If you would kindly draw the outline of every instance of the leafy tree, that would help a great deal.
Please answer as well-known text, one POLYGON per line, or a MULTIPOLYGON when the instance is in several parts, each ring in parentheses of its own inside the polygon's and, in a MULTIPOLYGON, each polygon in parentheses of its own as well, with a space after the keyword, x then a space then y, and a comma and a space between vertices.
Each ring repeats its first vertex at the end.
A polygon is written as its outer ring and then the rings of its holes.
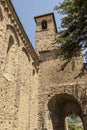
POLYGON ((72 123, 68 123, 69 130, 82 130, 84 129, 80 126, 76 126, 76 125, 72 123))
POLYGON ((64 55, 64 57, 70 61, 74 55, 76 55, 81 51, 81 47, 86 47, 87 45, 87 0, 64 0, 64 2, 60 4, 61 5, 55 7, 55 8, 60 14, 64 15, 64 18, 62 18, 61 26, 62 30, 58 32, 58 34, 57 43, 59 44, 59 48, 58 46, 56 53, 57 51, 57 55, 62 55, 60 54, 64 55))
POLYGON ((68 126, 69 130, 83 130, 83 127, 82 122, 80 118, 80 117, 75 114, 70 114, 67 116, 68 126))

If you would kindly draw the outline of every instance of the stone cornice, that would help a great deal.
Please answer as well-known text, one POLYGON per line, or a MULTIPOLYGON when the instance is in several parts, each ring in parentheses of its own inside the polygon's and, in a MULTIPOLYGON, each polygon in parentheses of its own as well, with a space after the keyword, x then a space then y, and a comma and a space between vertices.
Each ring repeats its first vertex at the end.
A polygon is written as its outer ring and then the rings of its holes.
POLYGON ((20 21, 14 8, 11 2, 11 0, 1 0, 2 4, 4 5, 4 9, 7 11, 8 15, 8 16, 11 20, 12 24, 14 25, 15 29, 19 35, 22 40, 28 51, 31 55, 37 65, 39 65, 39 60, 37 55, 28 37, 20 21))

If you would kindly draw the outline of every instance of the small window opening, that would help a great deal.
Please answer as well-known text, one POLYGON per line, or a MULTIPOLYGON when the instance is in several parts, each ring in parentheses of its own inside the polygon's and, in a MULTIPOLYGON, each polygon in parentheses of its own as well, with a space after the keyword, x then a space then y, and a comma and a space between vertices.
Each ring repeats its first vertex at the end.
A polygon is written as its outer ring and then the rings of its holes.
POLYGON ((47 29, 47 21, 43 21, 42 24, 42 29, 47 29))

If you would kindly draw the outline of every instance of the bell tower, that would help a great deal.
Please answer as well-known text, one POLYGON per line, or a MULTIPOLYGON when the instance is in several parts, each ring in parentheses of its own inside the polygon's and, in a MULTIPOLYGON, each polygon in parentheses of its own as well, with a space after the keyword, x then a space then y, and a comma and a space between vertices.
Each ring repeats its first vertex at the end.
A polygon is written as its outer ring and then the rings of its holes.
POLYGON ((36 51, 39 55, 41 52, 46 52, 51 50, 55 48, 53 47, 56 45, 53 44, 55 40, 57 32, 57 29, 55 20, 54 13, 48 13, 50 14, 46 14, 34 17, 36 24, 36 51))

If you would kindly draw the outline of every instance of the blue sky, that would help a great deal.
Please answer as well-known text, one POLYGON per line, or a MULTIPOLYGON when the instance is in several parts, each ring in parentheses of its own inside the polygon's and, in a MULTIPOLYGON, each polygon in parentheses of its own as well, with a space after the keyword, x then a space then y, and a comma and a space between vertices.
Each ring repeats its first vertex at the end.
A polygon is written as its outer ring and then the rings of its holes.
POLYGON ((56 20, 57 25, 57 29, 60 25, 60 24, 62 16, 61 16, 56 12, 58 11, 54 11, 53 8, 60 3, 64 1, 62 0, 11 0, 17 13, 22 24, 31 42, 35 49, 35 32, 36 28, 34 27, 36 27, 34 19, 34 16, 36 16, 52 12, 54 12, 56 20))

